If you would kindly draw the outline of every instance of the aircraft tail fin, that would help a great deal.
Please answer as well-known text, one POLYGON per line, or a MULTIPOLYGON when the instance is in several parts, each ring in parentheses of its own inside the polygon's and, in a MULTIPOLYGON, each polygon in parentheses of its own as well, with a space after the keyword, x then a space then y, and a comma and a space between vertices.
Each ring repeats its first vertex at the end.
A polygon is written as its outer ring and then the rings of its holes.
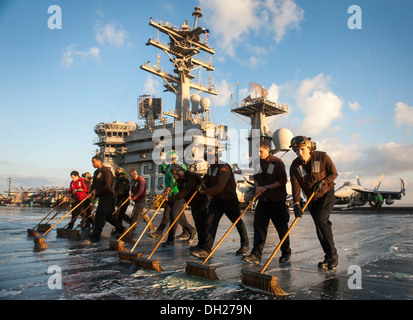
POLYGON ((404 179, 400 178, 399 178, 401 182, 401 191, 400 191, 403 195, 404 197, 405 195, 405 191, 406 191, 405 187, 405 183, 404 179))
POLYGON ((384 174, 382 174, 377 183, 374 189, 374 191, 378 191, 379 188, 382 180, 384 176, 384 174))

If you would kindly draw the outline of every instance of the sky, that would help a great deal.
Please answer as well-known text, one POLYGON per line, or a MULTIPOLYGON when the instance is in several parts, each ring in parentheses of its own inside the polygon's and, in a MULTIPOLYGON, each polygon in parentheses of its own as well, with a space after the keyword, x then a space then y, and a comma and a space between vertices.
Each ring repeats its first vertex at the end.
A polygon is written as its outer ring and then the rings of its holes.
MULTIPOLYGON (((211 98, 211 120, 217 124, 224 124, 235 130, 249 130, 249 125, 231 112, 231 86, 240 101, 249 95, 249 82, 256 82, 267 89, 271 98, 288 105, 289 113, 282 117, 269 118, 270 129, 287 128, 295 135, 310 136, 317 144, 317 150, 327 151, 338 169, 337 187, 347 181, 355 182, 358 175, 364 186, 373 188, 380 176, 384 174, 380 189, 400 191, 400 177, 406 180, 406 197, 397 203, 413 203, 413 38, 413 1, 321 0, 186 0, 182 1, 162 0, 145 1, 63 0, 46 1, 0 0, 0 192, 7 191, 7 177, 13 177, 12 187, 69 186, 71 170, 94 172, 90 159, 96 152, 94 126, 100 122, 127 121, 139 122, 137 111, 137 97, 147 93, 163 99, 163 111, 174 110, 175 96, 171 93, 164 93, 162 80, 140 69, 140 65, 150 61, 156 64, 159 50, 144 43, 157 32, 148 24, 151 17, 180 26, 186 19, 192 27, 194 6, 200 6, 204 16, 197 23, 210 31, 208 42, 217 52, 212 56, 215 71, 201 74, 205 83, 210 75, 219 95, 211 98)), ((166 55, 161 53, 161 67, 172 70, 166 55)), ((283 158, 287 168, 296 155, 289 151, 283 158)))

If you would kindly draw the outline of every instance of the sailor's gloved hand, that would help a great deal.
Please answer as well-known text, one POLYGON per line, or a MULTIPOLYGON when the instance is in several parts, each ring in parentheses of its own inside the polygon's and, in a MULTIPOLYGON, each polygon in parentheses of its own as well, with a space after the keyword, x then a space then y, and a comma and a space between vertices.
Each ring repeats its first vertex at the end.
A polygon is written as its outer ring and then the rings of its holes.
POLYGON ((314 187, 314 191, 315 193, 322 192, 324 189, 326 185, 325 181, 323 180, 321 180, 321 181, 317 183, 314 187))
POLYGON ((294 214, 296 218, 302 218, 302 210, 300 205, 299 204, 295 204, 294 207, 294 214))

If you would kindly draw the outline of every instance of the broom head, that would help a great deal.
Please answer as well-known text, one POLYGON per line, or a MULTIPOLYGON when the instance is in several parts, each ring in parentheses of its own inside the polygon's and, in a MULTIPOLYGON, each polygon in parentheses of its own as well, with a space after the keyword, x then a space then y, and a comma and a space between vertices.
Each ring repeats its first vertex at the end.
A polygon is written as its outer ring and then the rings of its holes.
POLYGON ((124 246, 124 242, 119 240, 111 239, 109 245, 110 249, 116 251, 127 251, 127 250, 124 246))
POLYGON ((43 238, 36 236, 34 236, 34 240, 35 246, 36 248, 43 249, 48 248, 48 247, 45 242, 43 238))
POLYGON ((39 236, 38 232, 36 230, 32 229, 27 229, 28 236, 39 236))
POLYGON ((128 261, 133 262, 135 260, 133 259, 140 258, 142 255, 142 253, 137 253, 125 251, 118 251, 118 256, 119 260, 128 261))
POLYGON ((79 230, 67 230, 67 236, 71 239, 75 240, 79 240, 81 239, 81 235, 79 230))
POLYGON ((159 262, 158 260, 151 260, 146 258, 142 258, 138 257, 133 260, 133 262, 137 267, 152 270, 159 272, 163 271, 164 270, 160 267, 159 262))
POLYGON ((264 274, 258 272, 254 272, 246 270, 242 270, 242 284, 253 287, 272 293, 276 295, 286 295, 286 293, 282 290, 278 284, 278 277, 276 277, 264 274))
POLYGON ((217 274, 216 273, 216 267, 213 266, 209 266, 194 262, 187 262, 187 265, 185 269, 186 274, 190 275, 204 278, 210 280, 220 280, 217 274))
POLYGON ((41 232, 46 232, 49 228, 50 230, 51 225, 47 223, 43 224, 40 224, 37 228, 38 231, 41 232))
POLYGON ((68 230, 64 228, 57 228, 56 230, 58 238, 59 237, 65 237, 67 236, 67 232, 68 230))

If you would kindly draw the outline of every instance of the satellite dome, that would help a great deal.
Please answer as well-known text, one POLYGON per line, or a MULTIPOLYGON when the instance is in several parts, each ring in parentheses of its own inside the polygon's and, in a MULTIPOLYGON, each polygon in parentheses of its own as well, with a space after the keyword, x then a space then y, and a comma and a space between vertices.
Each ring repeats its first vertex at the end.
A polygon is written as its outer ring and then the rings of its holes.
POLYGON ((209 110, 210 102, 209 98, 205 97, 203 97, 200 102, 201 106, 203 109, 204 110, 209 110))
POLYGON ((199 106, 201 99, 199 95, 197 94, 195 94, 191 96, 190 101, 191 99, 192 109, 192 113, 198 113, 199 111, 199 106))
POLYGON ((281 129, 276 130, 273 135, 273 142, 275 146, 276 151, 289 151, 290 149, 290 143, 293 136, 292 132, 288 129, 284 128, 279 128, 281 129))
POLYGON ((135 130, 137 126, 135 122, 133 121, 127 121, 125 124, 127 125, 129 130, 133 131, 135 130))

